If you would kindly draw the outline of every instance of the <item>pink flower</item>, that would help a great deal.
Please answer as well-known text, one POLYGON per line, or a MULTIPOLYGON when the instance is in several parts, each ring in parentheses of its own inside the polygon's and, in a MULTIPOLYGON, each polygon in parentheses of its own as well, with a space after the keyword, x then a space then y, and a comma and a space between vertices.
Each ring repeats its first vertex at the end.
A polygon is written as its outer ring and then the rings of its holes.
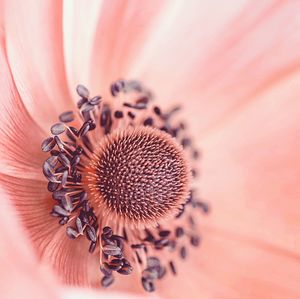
MULTIPOLYGON (((78 1, 9 1, 0 3, 0 67, 1 107, 0 146, 1 184, 17 211, 41 262, 51 266, 56 274, 58 280, 68 284, 84 286, 99 286, 100 277, 98 256, 87 252, 88 241, 83 238, 71 240, 66 237, 65 227, 57 225, 57 219, 49 216, 54 204, 41 171, 46 155, 39 148, 60 113, 73 109, 78 97, 74 91, 77 84, 85 84, 93 95, 100 94, 105 101, 113 101, 109 91, 110 84, 120 78, 138 78, 154 91, 157 104, 167 109, 177 102, 184 105, 184 114, 194 141, 202 149, 201 177, 197 182, 202 195, 211 202, 213 210, 208 217, 199 217, 199 226, 203 239, 200 250, 189 249, 187 262, 178 261, 177 278, 167 275, 157 286, 157 293, 164 298, 184 297, 205 298, 299 298, 299 243, 296 238, 299 227, 299 168, 300 132, 299 86, 300 37, 298 30, 300 22, 298 1, 234 1, 221 5, 219 1, 78 1)), ((116 282, 112 290, 141 292, 140 276, 134 274, 116 282)), ((4 259, 19 259, 22 244, 15 244, 20 247, 6 257, 7 247, 0 247, 4 259)), ((7 236, 3 231, 0 242, 6 242, 7 236)))

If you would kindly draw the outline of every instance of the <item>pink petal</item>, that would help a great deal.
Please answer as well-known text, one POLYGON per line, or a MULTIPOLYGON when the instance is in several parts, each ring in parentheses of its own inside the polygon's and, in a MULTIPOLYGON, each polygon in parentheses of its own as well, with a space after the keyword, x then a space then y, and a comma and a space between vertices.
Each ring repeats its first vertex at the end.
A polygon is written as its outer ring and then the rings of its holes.
POLYGON ((56 119, 58 114, 67 109, 70 109, 71 101, 68 91, 64 65, 62 29, 62 5, 61 1, 53 1, 49 0, 41 1, 13 1, 9 0, 3 2, 3 11, 5 39, 5 44, 9 63, 16 87, 25 106, 34 119, 38 121, 44 128, 48 128, 51 123, 56 119))
MULTIPOLYGON (((1 191, 1 197, 2 203, 0 213, 0 226, 3 228, 1 232, 0 253, 0 261, 1 265, 0 272, 0 276, 1 280, 0 285, 1 298, 17 299, 18 298, 49 298, 53 299, 58 298, 58 294, 63 294, 63 298, 95 298, 101 296, 101 298, 120 298, 120 293, 111 292, 107 295, 103 292, 100 293, 85 289, 78 289, 62 288, 54 278, 53 273, 40 262, 38 262, 33 252, 32 244, 28 243, 27 232, 21 228, 21 224, 18 220, 18 217, 10 204, 6 194, 1 191)), ((21 189, 16 186, 14 196, 19 197, 21 189)), ((137 298, 126 293, 122 293, 122 297, 127 298, 137 298)), ((29 203, 31 199, 29 195, 24 197, 20 196, 29 203)), ((36 217, 33 211, 33 219, 36 217)), ((51 253, 56 254, 55 250, 51 253)))
POLYGON ((201 141, 204 154, 202 169, 202 192, 212 203, 213 211, 205 223, 204 245, 207 249, 203 251, 199 268, 216 279, 223 286, 234 289, 238 292, 229 298, 248 298, 298 298, 300 294, 298 286, 299 274, 300 245, 297 238, 300 224, 299 203, 300 189, 299 185, 300 169, 300 127, 299 120, 300 114, 299 99, 300 73, 278 84, 271 90, 263 94, 245 108, 239 110, 230 120, 222 123, 201 141))
MULTIPOLYGON (((187 94, 194 92, 193 98, 199 90, 199 84, 206 73, 206 69, 200 69, 205 62, 206 56, 212 52, 211 47, 219 33, 224 30, 224 28, 240 11, 244 6, 246 1, 231 1, 225 5, 220 5, 220 1, 214 0, 212 1, 170 1, 157 22, 155 27, 149 36, 144 46, 137 59, 133 61, 128 71, 128 75, 143 79, 147 84, 151 84, 155 92, 157 92, 161 100, 166 102, 173 98, 177 91, 181 93, 176 96, 176 100, 181 100, 187 94), (194 90, 186 89, 193 84, 194 90), (196 72, 199 76, 193 76, 196 72)), ((200 98, 198 93, 196 98, 200 98)))
POLYGON ((103 1, 100 12, 99 20, 95 37, 91 59, 88 63, 90 67, 90 77, 91 87, 95 92, 100 90, 102 94, 106 95, 111 82, 127 75, 127 71, 137 58, 145 43, 151 34, 161 13, 167 9, 168 3, 164 1, 137 1, 133 0, 129 1, 122 1, 114 0, 112 1, 103 1))
POLYGON ((1 192, 0 224, 3 229, 1 231, 0 254, 0 261, 1 265, 0 270, 0 279, 1 277, 0 287, 1 297, 13 299, 22 298, 58 298, 58 285, 55 289, 55 282, 48 270, 39 266, 31 250, 31 246, 25 237, 25 232, 20 228, 20 224, 17 220, 16 216, 5 195, 1 192))
MULTIPOLYGON (((30 238, 33 243, 36 253, 44 263, 52 266, 62 282, 73 285, 99 287, 101 277, 101 273, 99 269, 99 258, 98 254, 89 254, 88 249, 90 244, 85 238, 81 238, 74 240, 69 239, 66 234, 66 227, 58 224, 57 218, 51 217, 50 213, 53 207, 53 200, 47 190, 46 183, 32 180, 22 179, 15 178, 0 174, 0 180, 1 184, 14 204, 25 228, 28 232, 30 238)), ((132 292, 137 292, 137 284, 131 282, 137 278, 132 276, 118 280, 111 289, 132 292)))
POLYGON ((298 284, 299 278, 299 257, 283 250, 269 246, 265 244, 223 231, 210 229, 204 237, 201 249, 197 252, 193 251, 189 252, 189 262, 178 263, 178 283, 174 278, 169 276, 165 278, 159 292, 162 298, 175 298, 180 294, 184 294, 192 299, 205 298, 236 299, 252 299, 267 298, 278 299, 285 298, 294 299, 299 298, 300 293, 298 284))
MULTIPOLYGON (((139 299, 142 297, 138 295, 134 295, 123 292, 117 292, 104 290, 101 292, 89 289, 77 288, 66 288, 68 289, 64 289, 63 296, 64 299, 83 299, 81 298, 90 299, 120 299, 118 298, 127 299, 139 299)), ((150 298, 154 299, 159 297, 152 295, 148 296, 146 293, 143 297, 144 298, 150 298)))
POLYGON ((41 143, 45 135, 45 134, 32 118, 29 114, 22 101, 17 90, 8 65, 7 62, 5 53, 1 47, 0 50, 0 81, 1 95, 2 93, 0 104, 1 115, 0 136, 0 161, 1 171, 14 176, 26 178, 33 178, 40 179, 42 174, 41 172, 41 168, 43 157, 41 150, 41 143))
POLYGON ((299 121, 300 113, 298 96, 299 92, 300 75, 299 73, 276 85, 273 89, 259 97, 251 105, 239 110, 231 120, 222 124, 201 142, 205 157, 203 161, 203 174, 202 181, 204 194, 216 202, 215 210, 209 220, 212 225, 228 229, 263 240, 279 247, 294 251, 296 247, 297 224, 299 226, 299 202, 300 188, 298 182, 300 174, 299 160, 300 140, 300 126, 299 121))
POLYGON ((246 6, 243 1, 232 2, 228 5, 220 5, 219 1, 210 1, 203 3, 199 1, 194 2, 182 2, 181 6, 172 5, 166 14, 157 25, 157 29, 148 39, 143 51, 130 71, 130 75, 141 79, 153 88, 159 99, 167 104, 171 102, 185 103, 186 110, 188 115, 198 114, 198 121, 192 125, 197 130, 206 131, 223 119, 230 116, 236 109, 254 100, 256 94, 272 85, 299 68, 300 50, 300 37, 298 30, 300 23, 298 12, 300 8, 300 1, 265 1, 259 4, 250 1, 246 6))
MULTIPOLYGON (((89 76, 91 70, 94 66, 91 60, 91 57, 93 49, 96 30, 103 3, 102 1, 94 0, 87 1, 81 0, 75 2, 71 0, 71 1, 63 1, 63 33, 64 45, 65 61, 69 87, 71 93, 75 95, 75 87, 80 83, 90 88, 89 76)), ((94 91, 99 94, 99 86, 94 91)))
MULTIPOLYGON (((57 218, 51 217, 50 213, 53 207, 53 200, 47 189, 46 183, 32 180, 13 178, 1 173, 0 180, 2 185, 11 200, 14 204, 24 226, 28 232, 30 238, 33 243, 36 253, 40 258, 53 267, 60 275, 61 280, 69 283, 78 284, 90 284, 87 280, 86 266, 87 258, 92 257, 88 252, 88 242, 80 242, 79 244, 69 239, 66 234, 65 227, 59 226, 57 218), (74 258, 75 254, 76 260, 74 258)), ((89 264, 97 266, 97 261, 95 260, 89 264)))

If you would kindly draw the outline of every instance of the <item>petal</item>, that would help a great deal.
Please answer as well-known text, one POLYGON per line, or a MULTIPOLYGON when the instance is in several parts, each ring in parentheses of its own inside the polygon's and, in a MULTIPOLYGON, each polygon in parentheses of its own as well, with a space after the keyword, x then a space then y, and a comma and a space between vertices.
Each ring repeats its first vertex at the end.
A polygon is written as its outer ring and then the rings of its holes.
POLYGON ((99 92, 99 89, 106 96, 111 82, 125 76, 128 68, 137 58, 139 52, 151 34, 152 30, 156 23, 158 18, 164 10, 168 2, 155 0, 156 1, 137 1, 133 0, 127 1, 122 1, 115 0, 111 1, 103 1, 102 4, 93 46, 93 50, 92 55, 88 64, 91 68, 89 81, 91 82, 91 87, 94 92, 99 92))
POLYGON ((298 284, 299 278, 299 256, 275 249, 263 243, 258 242, 254 240, 248 240, 242 236, 227 233, 221 230, 211 229, 206 231, 202 246, 197 252, 189 251, 189 261, 178 264, 178 278, 167 276, 159 287, 158 291, 162 298, 177 298, 179 294, 186 294, 190 299, 205 298, 236 299, 270 298, 275 299, 287 298, 292 299, 299 298, 300 293, 298 284), (176 284, 176 287, 165 287, 176 284))
MULTIPOLYGON (((18 214, 21 218, 24 226, 28 232, 35 249, 37 255, 45 262, 52 266, 60 275, 62 281, 75 284, 90 284, 87 279, 86 267, 86 257, 88 257, 88 250, 82 250, 88 248, 87 242, 80 242, 79 247, 77 243, 67 238, 65 228, 59 225, 57 219, 49 215, 53 207, 53 200, 47 190, 46 183, 32 180, 16 178, 1 174, 0 181, 3 187, 16 208, 18 214), (74 258, 75 254, 76 260, 74 258)), ((90 265, 97 265, 97 262, 93 261, 90 265)))
POLYGON ((8 203, 6 195, 1 192, 0 224, 3 229, 1 231, 0 254, 0 261, 1 265, 0 272, 1 281, 0 286, 1 297, 14 299, 21 298, 58 298, 58 285, 55 289, 55 282, 49 271, 38 264, 31 250, 31 245, 25 237, 26 233, 22 230, 19 222, 12 208, 8 203))
MULTIPOLYGON (((64 289, 63 296, 64 299, 80 299, 84 298, 89 299, 99 299, 101 294, 101 299, 117 299, 121 298, 126 299, 136 299, 141 298, 140 296, 136 296, 131 294, 114 292, 110 290, 108 293, 105 289, 103 292, 88 290, 89 289, 73 288, 67 288, 69 289, 64 289)), ((150 298, 154 299, 159 297, 155 296, 148 296, 146 295, 142 297, 145 298, 150 298)))
MULTIPOLYGON (((120 298, 121 293, 110 292, 109 294, 94 292, 86 289, 62 288, 54 278, 53 273, 40 262, 38 262, 33 252, 32 244, 28 243, 27 232, 22 227, 16 214, 9 202, 8 196, 1 191, 1 198, 2 202, 0 212, 0 226, 6 228, 1 231, 0 254, 0 261, 1 265, 0 272, 1 283, 0 284, 0 290, 2 298, 8 298, 12 299, 23 298, 62 298, 57 295, 63 295, 64 298, 95 298, 101 296, 101 298, 120 298)), ((122 298, 139 298, 126 293, 122 293, 122 298)), ((15 187, 16 196, 19 197, 19 189, 15 187)), ((30 201, 30 197, 22 197, 23 200, 30 201)), ((57 252, 53 251, 54 255, 57 252)), ((33 212, 33 219, 35 217, 33 212)))
POLYGON ((251 1, 246 5, 244 1, 231 1, 229 5, 220 5, 219 1, 196 1, 182 2, 178 1, 173 4, 163 18, 157 24, 157 30, 150 35, 141 54, 128 74, 141 79, 153 88, 161 102, 168 104, 175 102, 179 103, 186 102, 186 112, 188 116, 198 114, 198 121, 192 124, 196 130, 204 132, 220 120, 228 117, 238 108, 254 100, 256 95, 299 68, 300 54, 300 36, 297 29, 300 24, 300 19, 298 13, 300 6, 300 1, 264 1, 258 4, 251 1))
POLYGON ((0 82, 1 94, 2 94, 0 102, 1 117, 0 136, 0 161, 1 171, 14 176, 26 178, 32 178, 41 179, 41 168, 43 157, 40 147, 45 134, 41 129, 34 121, 23 104, 15 85, 6 59, 6 55, 1 46, 0 51, 0 82))
POLYGON ((299 298, 300 291, 297 286, 299 279, 300 244, 297 237, 299 230, 300 162, 299 158, 300 144, 300 127, 299 123, 300 111, 299 100, 300 72, 295 75, 287 78, 263 94, 225 123, 221 123, 201 140, 204 155, 202 169, 202 192, 212 203, 212 214, 203 221, 205 234, 204 241, 208 238, 208 244, 200 260, 199 268, 204 275, 208 275, 222 287, 229 288, 234 293, 228 298, 283 298, 299 298))
POLYGON ((42 255, 45 249, 54 237, 56 232, 61 227, 57 225, 57 219, 49 215, 53 207, 53 200, 47 190, 47 183, 45 182, 27 179, 12 177, 4 174, 0 174, 0 181, 2 186, 10 199, 13 203, 23 223, 28 231, 30 236, 36 247, 39 251, 39 255, 42 255))
POLYGON ((300 73, 282 82, 268 92, 257 98, 255 102, 240 110, 230 121, 223 123, 206 137, 201 140, 204 156, 202 185, 203 193, 216 203, 214 212, 209 220, 214 225, 236 231, 242 234, 254 236, 281 248, 293 251, 297 248, 296 236, 299 223, 299 204, 300 188, 298 182, 300 175, 299 157, 300 143, 300 126, 299 122, 300 110, 298 95, 299 93, 300 73))
MULTIPOLYGON (((50 213, 53 207, 53 200, 50 196, 47 190, 46 183, 32 180, 27 180, 15 178, 0 174, 0 182, 15 206, 24 226, 28 232, 36 253, 44 263, 51 265, 63 283, 81 286, 91 286, 99 289, 101 277, 101 273, 99 269, 99 253, 92 254, 88 253, 89 243, 85 238, 81 238, 74 240, 69 239, 66 234, 66 226, 59 226, 57 218, 51 217, 50 213)), ((133 281, 137 278, 134 275, 120 279, 118 279, 111 289, 114 290, 121 290, 127 292, 136 292, 140 290, 133 281)))
POLYGON ((62 5, 61 1, 53 1, 49 0, 41 1, 24 1, 4 1, 3 16, 4 14, 4 23, 5 41, 8 59, 16 86, 21 98, 29 112, 44 128, 48 128, 62 111, 70 109, 71 99, 68 92, 64 64, 62 29, 62 5))
POLYGON ((138 59, 134 60, 128 71, 131 76, 143 79, 147 84, 151 84, 154 90, 160 96, 160 100, 167 101, 174 97, 177 91, 181 93, 176 95, 176 100, 182 100, 190 91, 194 91, 194 97, 200 98, 198 92, 199 88, 192 90, 186 88, 192 84, 198 86, 202 77, 205 77, 206 70, 200 68, 205 61, 207 55, 212 52, 212 44, 217 36, 224 28, 240 11, 243 8, 246 1, 231 1, 225 5, 220 5, 219 1, 215 0, 211 1, 184 1, 178 0, 168 2, 168 5, 160 17, 139 54, 138 59), (198 76, 193 76, 196 72, 198 76))
MULTIPOLYGON (((89 1, 79 0, 75 1, 69 0, 63 1, 63 30, 64 48, 66 69, 68 77, 68 82, 71 93, 75 94, 75 88, 78 83, 82 84, 86 86, 90 89, 89 74, 91 67, 95 67, 91 63, 91 54, 93 49, 96 29, 102 5, 102 1, 94 0, 89 1)), ((99 89, 94 91, 99 93, 99 89)))

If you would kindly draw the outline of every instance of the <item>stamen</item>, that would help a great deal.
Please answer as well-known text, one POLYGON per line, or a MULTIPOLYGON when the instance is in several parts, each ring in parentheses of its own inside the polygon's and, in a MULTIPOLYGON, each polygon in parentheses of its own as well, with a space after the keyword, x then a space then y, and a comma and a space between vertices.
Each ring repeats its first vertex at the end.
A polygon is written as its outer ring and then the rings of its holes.
POLYGON ((135 114, 130 111, 129 110, 128 115, 131 119, 134 119, 135 118, 135 114))
POLYGON ((90 241, 86 254, 98 254, 99 260, 99 282, 105 289, 115 282, 116 276, 128 275, 135 271, 139 272, 141 284, 146 292, 154 292, 156 281, 163 278, 167 272, 177 275, 176 259, 184 260, 188 258, 188 247, 199 247, 201 239, 198 230, 198 217, 193 217, 195 212, 209 213, 208 203, 198 199, 191 187, 192 174, 196 174, 195 161, 199 159, 200 153, 193 147, 192 140, 186 133, 186 124, 174 121, 174 116, 181 108, 176 106, 165 113, 159 106, 152 105, 153 94, 136 80, 119 80, 111 84, 110 88, 114 101, 109 101, 98 96, 90 97, 89 89, 82 85, 78 85, 76 90, 80 98, 77 104, 79 111, 79 119, 73 111, 67 111, 59 115, 59 123, 54 124, 50 130, 52 136, 42 141, 41 150, 50 154, 43 165, 43 172, 48 181, 47 189, 51 193, 54 201, 51 216, 58 218, 58 225, 66 225, 66 236, 78 243, 82 237, 90 241), (172 260, 164 260, 166 255, 172 260))
POLYGON ((117 110, 116 112, 115 110, 114 116, 119 119, 123 117, 123 112, 119 110, 117 110))
POLYGON ((58 135, 62 134, 65 130, 65 126, 61 123, 57 123, 53 125, 50 130, 52 131, 50 132, 54 135, 58 135))
POLYGON ((59 118, 60 122, 67 123, 72 122, 74 119, 74 115, 73 111, 67 111, 63 113, 59 116, 59 118))

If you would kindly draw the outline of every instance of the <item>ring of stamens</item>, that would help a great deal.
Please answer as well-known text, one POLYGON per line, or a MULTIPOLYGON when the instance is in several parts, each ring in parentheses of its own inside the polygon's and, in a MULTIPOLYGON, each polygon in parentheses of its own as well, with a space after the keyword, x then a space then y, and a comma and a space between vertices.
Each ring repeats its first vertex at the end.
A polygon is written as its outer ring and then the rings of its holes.
MULTIPOLYGON (((186 134, 186 126, 182 123, 174 123, 173 116, 180 108, 176 107, 164 113, 158 106, 152 105, 152 93, 136 80, 119 80, 111 84, 111 94, 115 101, 110 103, 102 100, 100 96, 90 97, 88 89, 81 85, 77 85, 79 117, 76 121, 82 126, 75 128, 75 114, 71 111, 66 111, 59 116, 59 122, 50 127, 52 136, 47 138, 42 142, 41 150, 50 154, 43 164, 43 172, 48 182, 48 189, 54 201, 51 215, 58 218, 58 223, 62 226, 66 226, 66 235, 72 239, 88 238, 90 244, 88 250, 90 254, 99 254, 100 271, 103 275, 101 282, 102 287, 108 287, 115 281, 114 274, 129 275, 135 269, 139 272, 143 289, 152 293, 155 289, 155 281, 163 278, 167 272, 177 275, 174 253, 178 254, 182 260, 187 258, 189 246, 196 247, 200 245, 201 240, 194 215, 195 209, 205 213, 209 212, 209 205, 197 198, 193 189, 189 190, 189 175, 190 171, 187 161, 196 161, 200 155, 194 148, 191 140, 186 134), (134 150, 126 152, 128 146, 139 143, 145 144, 143 138, 148 138, 150 148, 142 147, 142 156, 139 161, 134 150), (141 163, 147 171, 159 171, 150 180, 138 171, 141 163), (120 190, 128 196, 127 201, 122 201, 117 191, 117 184, 121 184, 120 190), (124 163, 132 166, 129 172, 124 171, 124 167, 115 159, 119 156, 124 163), (117 151, 119 155, 111 155, 111 146, 117 148, 121 145, 122 150, 117 151), (110 193, 108 188, 110 179, 114 181, 114 192, 110 193), (160 221, 168 215, 176 213, 168 222, 160 221), (149 153, 153 151, 152 147, 158 151, 159 159, 149 153), (110 168, 115 168, 117 181, 113 179, 110 168), (127 226, 127 222, 146 225, 127 226), (135 196, 139 191, 143 190, 143 197, 135 196), (135 179, 142 181, 141 185, 135 183, 135 179), (140 187, 145 185, 146 192, 140 187), (109 195, 105 202, 104 195, 109 195), (138 141, 132 142, 134 136, 138 141), (138 201, 143 203, 141 209, 138 201), (172 189, 172 184, 178 188, 172 189), (154 192, 150 194, 151 186, 154 192), (148 201, 149 206, 143 205, 148 201), (158 170, 153 167, 157 164, 158 170), (118 199, 119 203, 113 203, 118 199)), ((193 166, 191 173, 193 177, 198 174, 193 166)))
POLYGON ((177 213, 188 197, 190 176, 190 170, 182 148, 170 135, 154 128, 141 126, 115 132, 106 136, 97 148, 91 161, 87 177, 89 189, 92 195, 93 205, 102 211, 107 209, 107 214, 112 214, 125 223, 141 226, 155 226, 161 221, 177 213))

